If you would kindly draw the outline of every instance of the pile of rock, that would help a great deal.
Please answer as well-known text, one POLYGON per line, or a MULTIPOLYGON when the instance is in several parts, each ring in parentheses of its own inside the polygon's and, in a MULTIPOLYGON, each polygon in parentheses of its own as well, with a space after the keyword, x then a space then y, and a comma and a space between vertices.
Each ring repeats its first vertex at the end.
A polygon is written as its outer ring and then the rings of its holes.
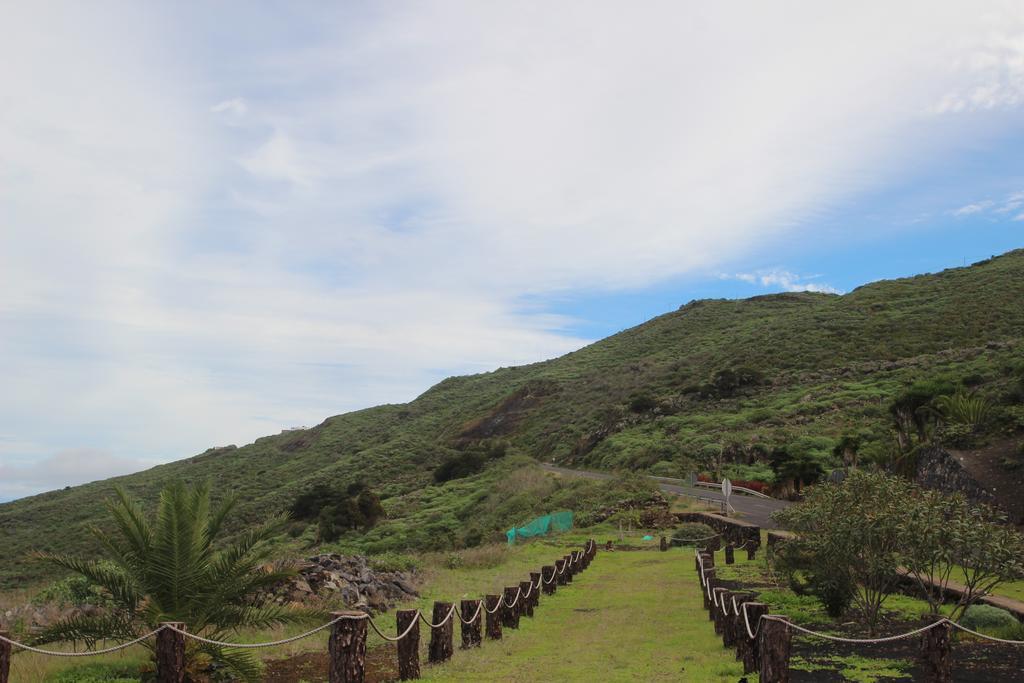
POLYGON ((278 604, 321 602, 343 605, 347 608, 361 610, 373 614, 386 611, 398 603, 419 596, 415 587, 416 577, 412 572, 372 570, 365 556, 344 556, 337 554, 323 554, 309 558, 300 564, 298 575, 276 586, 271 592, 271 599, 278 604))
POLYGON ((96 616, 104 613, 101 608, 91 605, 74 606, 46 604, 34 604, 30 603, 0 612, 0 629, 12 631, 18 634, 24 633, 35 634, 61 620, 84 616, 96 616))
POLYGON ((670 512, 670 503, 661 492, 652 492, 645 499, 635 499, 621 500, 611 506, 599 510, 594 516, 594 522, 598 523, 606 520, 618 513, 627 510, 639 510, 638 525, 645 528, 671 528, 676 522, 676 518, 670 512))

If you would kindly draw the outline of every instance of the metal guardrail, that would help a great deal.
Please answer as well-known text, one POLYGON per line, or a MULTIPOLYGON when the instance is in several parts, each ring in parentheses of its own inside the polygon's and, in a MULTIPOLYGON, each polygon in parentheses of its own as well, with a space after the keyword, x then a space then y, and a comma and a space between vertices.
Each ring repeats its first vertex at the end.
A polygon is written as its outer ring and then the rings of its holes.
MULTIPOLYGON (((735 493, 744 493, 758 497, 767 499, 771 499, 772 497, 763 493, 744 487, 733 485, 732 491, 735 493)), ((721 483, 697 481, 693 483, 697 486, 703 486, 720 490, 722 487, 721 483)))

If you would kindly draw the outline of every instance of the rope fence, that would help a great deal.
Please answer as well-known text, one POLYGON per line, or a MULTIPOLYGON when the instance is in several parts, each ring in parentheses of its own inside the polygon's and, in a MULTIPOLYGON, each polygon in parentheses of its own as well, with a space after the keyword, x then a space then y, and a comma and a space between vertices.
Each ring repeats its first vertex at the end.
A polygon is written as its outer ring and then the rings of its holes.
POLYGON ((975 631, 945 617, 936 616, 933 621, 919 628, 893 635, 870 638, 850 638, 814 630, 795 623, 784 615, 769 614, 767 604, 756 602, 751 592, 729 588, 718 584, 713 552, 695 550, 695 565, 706 608, 717 634, 721 634, 724 646, 737 648, 737 659, 743 660, 744 674, 760 671, 762 681, 787 681, 792 632, 833 642, 857 645, 870 645, 886 643, 917 637, 922 639, 921 652, 927 671, 928 680, 951 681, 951 632, 958 630, 988 641, 1011 645, 1024 645, 1024 641, 1000 638, 975 631))
POLYGON ((158 680, 175 680, 180 671, 163 671, 161 667, 184 666, 184 643, 188 640, 222 648, 255 649, 281 646, 301 640, 328 629, 333 629, 329 641, 330 683, 362 683, 364 676, 367 624, 383 641, 397 643, 399 647, 399 668, 402 680, 419 678, 419 626, 421 622, 431 631, 430 658, 431 663, 446 661, 453 653, 453 615, 462 625, 463 647, 481 645, 481 615, 486 614, 488 639, 502 638, 502 627, 518 628, 520 616, 532 616, 542 594, 554 594, 558 587, 572 582, 572 577, 586 569, 596 555, 597 545, 591 538, 581 551, 575 551, 544 567, 518 586, 506 587, 504 595, 487 596, 488 607, 484 600, 463 600, 461 606, 470 616, 464 616, 455 604, 434 602, 433 622, 419 610, 399 610, 397 614, 398 627, 395 636, 388 636, 369 614, 362 612, 338 612, 332 614, 332 620, 303 633, 283 639, 258 643, 241 643, 215 640, 188 631, 185 625, 168 622, 137 638, 108 648, 78 652, 64 652, 39 648, 13 640, 7 632, 0 632, 0 683, 9 683, 9 665, 12 653, 17 650, 55 657, 89 657, 109 654, 129 648, 156 637, 158 680), (164 638, 170 632, 179 637, 164 638))

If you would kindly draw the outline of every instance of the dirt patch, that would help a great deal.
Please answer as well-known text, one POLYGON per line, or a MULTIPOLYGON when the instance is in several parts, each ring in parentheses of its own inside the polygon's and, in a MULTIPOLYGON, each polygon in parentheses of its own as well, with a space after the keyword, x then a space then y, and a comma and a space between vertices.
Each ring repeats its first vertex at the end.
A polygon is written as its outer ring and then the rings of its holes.
POLYGON ((531 380, 504 399, 486 415, 465 425, 459 435, 458 444, 464 444, 470 442, 504 435, 513 431, 517 424, 534 409, 539 406, 544 399, 557 393, 560 385, 550 380, 531 380))
MULTIPOLYGON (((271 683, 328 683, 328 657, 326 652, 318 651, 302 653, 288 658, 266 662, 264 681, 271 683)), ((388 644, 367 649, 365 683, 390 683, 398 680, 397 657, 395 645, 388 644)))

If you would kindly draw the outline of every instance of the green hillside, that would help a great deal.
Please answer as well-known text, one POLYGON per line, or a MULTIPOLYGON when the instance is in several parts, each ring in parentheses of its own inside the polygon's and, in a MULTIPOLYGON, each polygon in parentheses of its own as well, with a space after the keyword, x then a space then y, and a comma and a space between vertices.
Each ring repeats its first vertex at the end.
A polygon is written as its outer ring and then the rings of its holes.
MULTIPOLYGON (((245 447, 219 449, 133 475, 39 495, 0 506, 0 586, 38 580, 38 567, 25 558, 30 549, 88 550, 93 543, 83 529, 98 518, 113 483, 149 501, 168 480, 211 478, 217 490, 240 493, 240 525, 287 508, 299 493, 320 482, 340 487, 362 480, 381 496, 388 518, 366 533, 347 533, 338 545, 372 551, 436 548, 473 543, 530 514, 558 507, 595 506, 595 496, 614 497, 618 492, 590 483, 560 484, 538 474, 527 458, 601 468, 643 469, 670 476, 721 458, 726 462, 759 463, 776 447, 827 459, 840 436, 857 435, 863 455, 883 462, 893 447, 888 406, 896 394, 916 379, 942 377, 965 382, 999 404, 1016 381, 1015 370, 1024 358, 1024 249, 967 267, 867 285, 845 295, 790 293, 735 300, 700 300, 555 360, 442 381, 409 404, 382 406, 330 418, 315 428, 262 438, 245 447), (436 467, 463 452, 480 453, 487 464, 482 473, 433 486, 436 467)), ((1024 427, 1024 415, 1008 411, 997 420, 998 430, 1011 431, 1024 427)), ((295 527, 293 546, 311 540, 313 530, 295 527)))

